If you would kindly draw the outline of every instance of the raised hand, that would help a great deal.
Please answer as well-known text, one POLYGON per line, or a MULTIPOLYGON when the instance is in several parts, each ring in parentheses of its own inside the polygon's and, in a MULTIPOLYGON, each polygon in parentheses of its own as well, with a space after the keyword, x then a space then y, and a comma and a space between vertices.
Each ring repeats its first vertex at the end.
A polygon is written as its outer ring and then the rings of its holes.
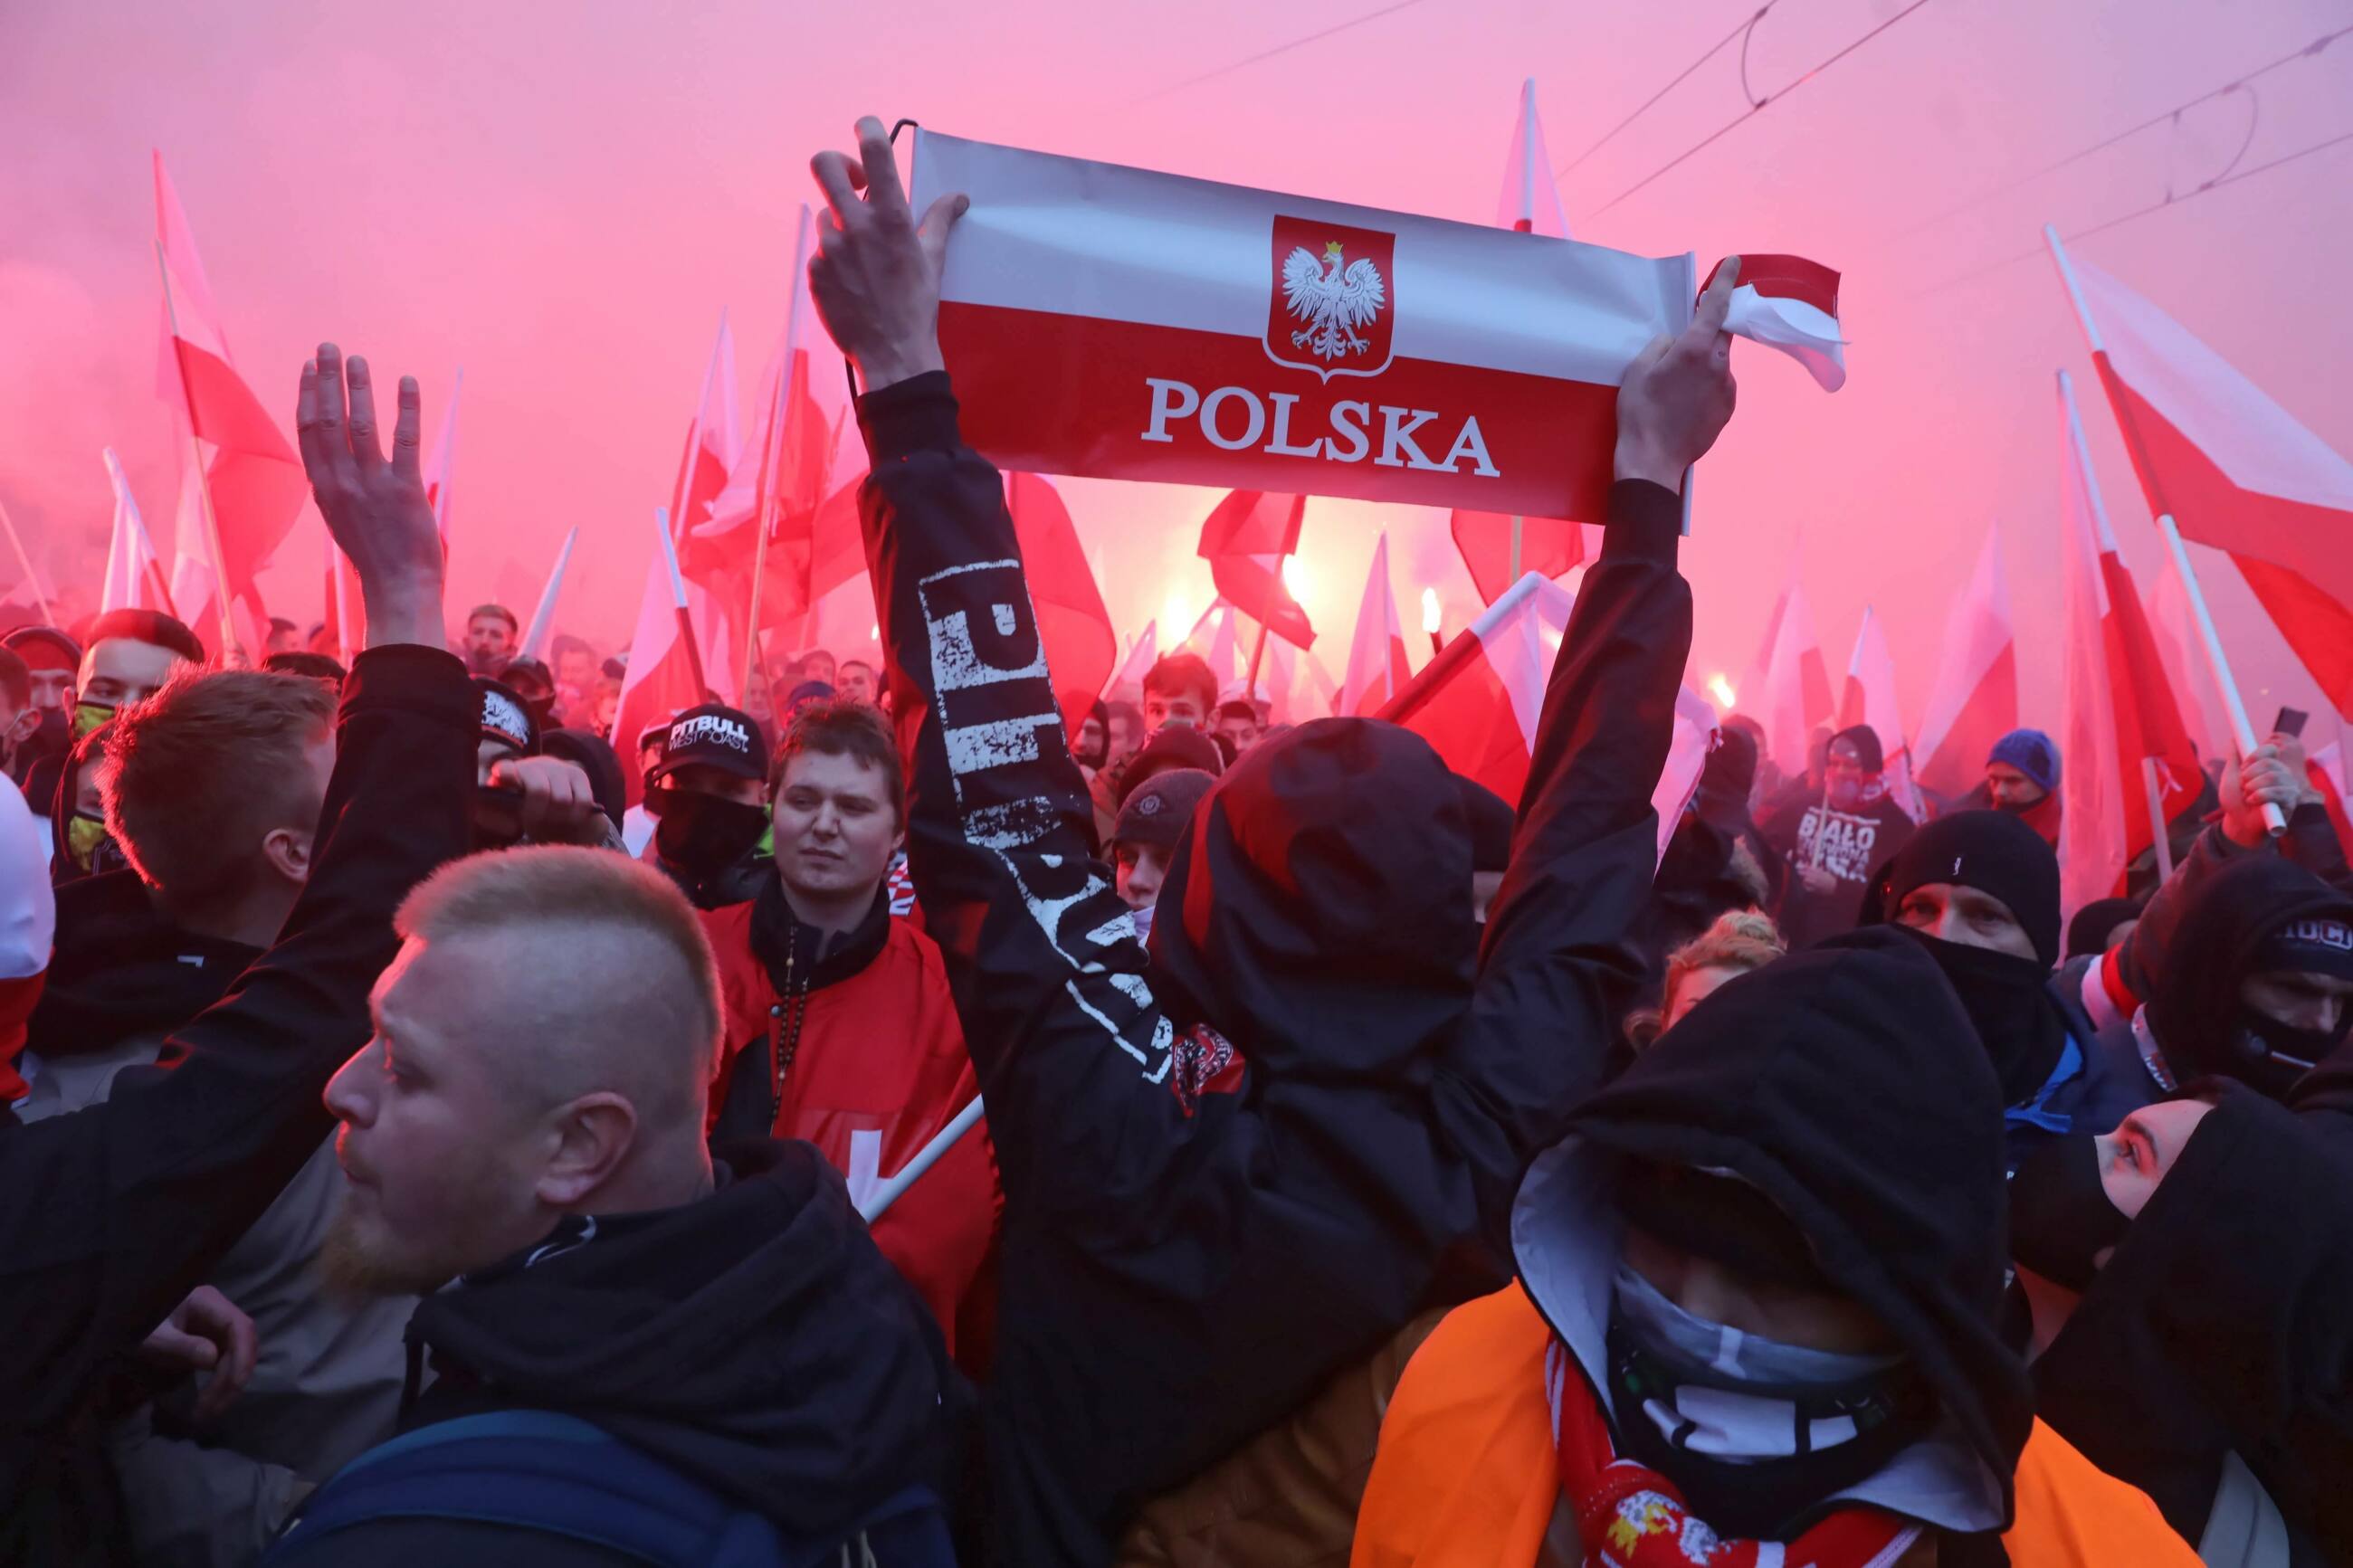
POLYGON ((432 510, 427 501, 419 464, 421 401, 417 380, 404 376, 399 384, 393 456, 387 462, 381 446, 371 374, 364 360, 355 356, 346 363, 336 345, 323 342, 301 374, 296 425, 302 460, 322 518, 339 547, 353 563, 365 604, 369 647, 406 642, 442 647, 443 552, 432 510))
POLYGON ((596 800, 588 775, 580 766, 559 757, 540 756, 501 760, 493 765, 488 780, 491 790, 512 792, 500 805, 513 815, 510 828, 540 842, 600 847, 606 840, 606 820, 596 800))
POLYGON ((880 120, 869 115, 857 121, 859 153, 823 151, 812 160, 812 171, 826 197, 828 208, 817 218, 818 247, 808 266, 811 296, 830 336, 853 363, 868 393, 944 366, 936 339, 940 279, 949 229, 969 204, 962 195, 942 195, 917 223, 902 187, 887 132, 880 120))
POLYGON ((1685 469, 1709 450, 1734 412, 1737 389, 1730 369, 1731 335, 1723 329, 1739 272, 1739 257, 1725 258, 1698 302, 1694 320, 1680 335, 1660 334, 1630 365, 1619 391, 1614 478, 1646 479, 1680 491, 1685 469))
POLYGON ((2224 835, 2242 847, 2253 848, 2270 839, 2263 807, 2275 805, 2283 814, 2291 812, 2302 802, 2308 784, 2305 775, 2282 757, 2276 736, 2234 764, 2224 767, 2219 785, 2224 835))

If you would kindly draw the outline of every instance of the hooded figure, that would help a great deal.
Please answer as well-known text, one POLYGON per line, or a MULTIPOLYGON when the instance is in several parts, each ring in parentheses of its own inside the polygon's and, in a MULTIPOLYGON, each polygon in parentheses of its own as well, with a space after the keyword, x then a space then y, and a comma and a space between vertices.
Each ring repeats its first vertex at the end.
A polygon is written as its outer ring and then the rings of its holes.
POLYGON ((2337 1006, 2333 1029, 2301 1028, 2268 1014, 2245 994, 2249 977, 2263 973, 2310 974, 2353 981, 2353 897, 2332 889, 2309 871, 2270 854, 2234 861, 2217 872, 2183 910, 2170 947, 2178 956, 2151 994, 2139 1022, 2175 1085, 2209 1074, 2241 1079, 2274 1100, 2285 1100, 2296 1081, 2339 1046, 2353 1008, 2337 1006))
POLYGON ((2021 1257, 2065 1247, 2069 1235, 2113 1237, 2114 1253, 2099 1267, 2072 1270, 2056 1257, 2045 1267, 2079 1277, 2084 1293, 2033 1369, 2039 1413, 2104 1470, 2145 1490, 2209 1563, 2314 1564, 2353 1562, 2353 1403, 2346 1377, 2353 1335, 2353 1169, 2300 1117, 2241 1089, 2224 1093, 2179 1148, 2147 1149, 2162 1178, 2129 1221, 2108 1204, 2091 1149, 2055 1145, 2016 1179, 2042 1174, 2045 1160, 2091 1172, 2087 1180, 2043 1182, 2045 1194, 2018 1225, 2021 1257))
POLYGON ((1652 924, 1645 944, 1655 975, 1662 976, 1665 955, 1705 931, 1721 914, 1733 910, 1774 908, 1781 897, 1787 863, 1771 850, 1749 813, 1748 803, 1757 773, 1758 755, 1755 741, 1745 730, 1726 726, 1706 760, 1694 798, 1668 841, 1653 886, 1650 915, 1652 924))
POLYGON ((1882 742, 1870 725, 1857 725, 1833 734, 1829 742, 1822 795, 1793 800, 1764 825, 1764 837, 1774 853, 1788 866, 1788 879, 1777 917, 1794 951, 1854 927, 1867 883, 1879 866, 1902 847, 1915 828, 1913 821, 1885 792, 1882 742))

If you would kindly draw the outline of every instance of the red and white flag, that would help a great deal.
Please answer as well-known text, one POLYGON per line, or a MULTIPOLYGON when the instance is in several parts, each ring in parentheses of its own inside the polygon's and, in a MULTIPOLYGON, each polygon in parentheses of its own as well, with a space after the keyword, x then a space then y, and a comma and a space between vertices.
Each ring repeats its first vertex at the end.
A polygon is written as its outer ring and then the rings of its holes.
POLYGON ((463 384, 463 368, 459 366, 453 376, 450 393, 443 409, 436 437, 423 471, 427 500, 433 510, 446 559, 448 547, 453 505, 452 483, 454 475, 457 422, 463 384))
POLYGON ((1725 321, 1726 331, 1789 354, 1802 364, 1825 391, 1835 392, 1844 384, 1843 341, 1838 313, 1839 272, 1799 257, 1769 254, 1743 254, 1740 275, 1725 321))
POLYGON ((1063 714, 1067 733, 1073 734, 1111 673, 1117 658, 1117 638, 1067 507, 1051 481, 1038 474, 1012 473, 1006 475, 1007 501, 1021 552, 1022 569, 1042 650, 1063 714))
MULTIPOLYGON (((707 700, 704 690, 695 678, 695 654, 681 634, 679 607, 684 586, 662 537, 657 537, 649 564, 612 732, 615 751, 634 764, 638 735, 679 711, 707 700)), ((643 780, 633 765, 624 765, 628 800, 632 805, 642 800, 643 780)))
POLYGON ((1841 730, 1862 724, 1870 726, 1880 742, 1884 761, 1883 778, 1888 796, 1917 822, 1925 816, 1913 783, 1908 745, 1901 721, 1894 661, 1873 607, 1866 605, 1846 673, 1836 724, 1841 730))
POLYGON ((1338 686, 1312 650, 1293 649, 1288 643, 1271 641, 1267 654, 1272 668, 1272 678, 1263 688, 1273 722, 1295 724, 1334 716, 1338 697, 1338 686))
POLYGON ((1296 601, 1282 576, 1282 563, 1297 550, 1306 497, 1238 489, 1227 495, 1204 521, 1197 553, 1209 562, 1219 595, 1275 636, 1304 648, 1312 645, 1315 635, 1305 611, 1296 601))
POLYGON ((1149 621, 1113 675, 1102 689, 1101 696, 1107 700, 1114 692, 1129 687, 1140 688, 1142 680, 1157 658, 1156 619, 1149 621))
POLYGON ((1348 663, 1341 684, 1337 714, 1368 716, 1380 712, 1402 694, 1412 675, 1390 579, 1385 531, 1377 541, 1354 632, 1348 663))
POLYGON ((2069 376, 2058 374, 2063 475, 2062 573, 2065 640, 2061 841, 2063 904, 2070 910, 2119 890, 2126 866, 2154 843, 2142 759, 2157 758, 2168 821, 2193 803, 2203 782, 2146 621, 2137 587, 2121 560, 2084 444, 2069 376))
POLYGON ((1769 617, 1766 636, 1741 689, 1749 695, 1742 711, 1755 717, 1765 728, 1769 759, 1792 777, 1806 772, 1814 731, 1829 723, 1835 710, 1826 664, 1800 581, 1801 555, 1793 553, 1790 575, 1769 617))
POLYGON ((964 192, 972 202, 949 241, 938 325, 944 355, 955 378, 966 439, 1003 468, 1408 502, 1544 517, 1603 518, 1611 474, 1616 388, 1631 359, 1657 334, 1689 323, 1699 283, 1689 254, 1654 261, 1575 243, 1537 244, 1503 231, 978 143, 918 130, 913 161, 917 205, 933 192, 964 192))
POLYGON ((2232 755, 2232 739, 2226 709, 2203 647, 2187 590, 2168 550, 2159 552, 2156 580, 2147 597, 2147 618, 2164 673, 2179 706, 2183 722, 2202 757, 2232 755))
MULTIPOLYGON (((1452 771, 1476 781, 1516 807, 1525 790, 1546 689, 1576 600, 1573 590, 1531 573, 1457 635, 1378 716, 1423 736, 1452 771)), ((1679 690, 1669 756, 1651 799, 1659 819, 1658 849, 1660 855, 1696 788, 1717 731, 1716 711, 1703 698, 1686 689, 1679 690)))
POLYGON ((2094 356, 2152 510, 2171 515, 2183 536, 2228 552, 2259 600, 2329 700, 2353 718, 2353 466, 2217 353, 2155 306, 2087 262, 2072 260, 2094 338, 2094 356))
POLYGON ((173 608, 162 574, 160 562, 127 479, 111 447, 101 450, 115 501, 108 557, 100 591, 100 614, 125 608, 153 610, 170 614, 173 608))
POLYGON ((2018 676, 2014 627, 1998 530, 1990 525, 1969 583, 1948 611, 1940 668, 1916 732, 1914 754, 1915 784, 1947 800, 1959 800, 1982 782, 1986 762, 1997 740, 2019 726, 2018 676))
MULTIPOLYGON (((158 153, 153 157, 158 248, 163 271, 164 334, 159 389, 171 407, 184 450, 192 433, 205 452, 202 481, 189 464, 183 490, 200 503, 206 498, 222 561, 212 563, 240 610, 238 637, 258 651, 250 627, 263 616, 257 579, 287 535, 309 494, 309 483, 291 446, 232 364, 221 321, 184 211, 158 153)), ((193 624, 200 636, 218 634, 217 610, 193 624)), ((193 604, 174 598, 193 615, 204 601, 193 604)))
POLYGON ((1560 239, 1571 238, 1548 155, 1535 102, 1535 84, 1532 78, 1524 81, 1518 114, 1497 205, 1496 226, 1560 239))

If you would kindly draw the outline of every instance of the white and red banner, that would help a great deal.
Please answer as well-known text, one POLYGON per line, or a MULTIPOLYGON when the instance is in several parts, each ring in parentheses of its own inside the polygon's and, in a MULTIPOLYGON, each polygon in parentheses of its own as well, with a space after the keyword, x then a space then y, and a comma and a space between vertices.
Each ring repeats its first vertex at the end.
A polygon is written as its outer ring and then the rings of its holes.
POLYGON ((2019 726, 2018 677, 2014 626, 1998 530, 1990 525, 1969 583, 1948 612, 1941 665, 1915 737, 1915 783, 1947 801, 1958 801, 1983 781, 1985 766, 1995 742, 2019 726))
POLYGON ((1836 723, 1840 730, 1868 724, 1879 740, 1883 756, 1883 782, 1888 796, 1916 822, 1926 816, 1914 785, 1908 745, 1901 720, 1894 660, 1873 608, 1866 605, 1846 673, 1836 723))
POLYGON ((162 574, 159 558, 127 479, 112 447, 102 448, 102 458, 114 496, 115 505, 108 557, 101 586, 100 607, 101 614, 125 608, 174 613, 172 605, 162 574))
POLYGON ((1305 610, 1296 601, 1282 575, 1282 562, 1296 551, 1306 501, 1303 496, 1240 490, 1230 493, 1205 520, 1197 553, 1210 563, 1213 580, 1220 596, 1279 637, 1304 648, 1312 646, 1315 634, 1305 610))
MULTIPOLYGON (((942 350, 955 380, 966 439, 1002 468, 1414 503, 1541 517, 1601 520, 1610 479, 1616 388, 1630 361, 1657 334, 1689 323, 1699 283, 1691 255, 1650 260, 1583 244, 990 145, 918 130, 913 153, 913 202, 955 190, 971 200, 948 245, 939 321, 942 350)), ((1771 306, 1751 313, 1781 338, 1794 335, 1771 306)))
POLYGON ((1399 697, 1413 678, 1389 574, 1386 531, 1377 539, 1335 709, 1337 716, 1371 716, 1379 713, 1399 697))
POLYGON ((1813 732, 1830 722, 1835 710, 1826 664, 1801 583, 1802 550, 1793 552, 1789 578, 1770 616, 1764 638, 1741 690, 1746 694, 1741 711, 1756 718, 1766 730, 1768 759, 1792 778, 1807 772, 1813 732))
MULTIPOLYGON (((1525 788, 1546 689, 1575 603, 1575 590, 1533 573, 1526 574, 1447 645, 1379 716, 1423 736, 1452 771, 1476 781, 1517 808, 1525 788)), ((1669 755, 1651 798, 1658 818, 1660 856, 1696 788, 1718 730, 1714 706, 1686 688, 1679 691, 1669 755)))
POLYGON ((2094 357, 2153 511, 2171 514, 2183 536, 2228 552, 2261 603, 2326 694, 2348 718, 2353 718, 2353 463, 2329 447, 2230 363, 2157 307, 2085 261, 2072 262, 2095 339, 2094 357))

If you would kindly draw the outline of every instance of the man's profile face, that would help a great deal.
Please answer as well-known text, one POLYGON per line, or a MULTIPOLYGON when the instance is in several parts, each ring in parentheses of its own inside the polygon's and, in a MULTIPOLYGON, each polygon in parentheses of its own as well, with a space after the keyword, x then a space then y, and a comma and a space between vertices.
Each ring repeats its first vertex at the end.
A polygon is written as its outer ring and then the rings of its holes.
POLYGON ((2041 802, 2047 793, 2013 765, 1996 761, 1988 764, 1985 780, 1990 798, 1997 808, 2013 811, 2023 811, 2041 802))
POLYGON ((1158 691, 1145 692, 1142 707, 1147 733, 1155 733, 1166 727, 1200 728, 1206 719, 1206 707, 1197 693, 1158 691))
POLYGON ((487 1045, 480 998, 537 984, 531 956, 511 952, 509 933, 491 931, 436 947, 411 937, 375 986, 372 1001, 376 1033, 333 1077, 324 1093, 325 1106, 340 1123, 335 1146, 349 1184, 322 1259, 332 1279, 374 1295, 429 1291, 459 1274, 491 1264, 543 1233, 531 1164, 533 1125, 542 1110, 519 1075, 501 1073, 487 1045))
POLYGON ((76 672, 69 668, 32 668, 29 672, 31 707, 36 710, 46 710, 63 711, 72 705, 76 698, 75 683, 76 672))
POLYGON ((1079 755, 1092 757, 1101 752, 1106 744, 1103 722, 1091 714, 1081 721, 1077 744, 1073 751, 1079 755))
POLYGON ((2005 901, 1975 888, 1957 884, 1933 883, 1918 886, 1906 894, 1894 913, 1894 923, 1944 941, 2032 960, 2038 957, 2031 939, 2005 901))
POLYGON ((114 637, 96 643, 84 654, 79 683, 79 700, 111 708, 143 700, 163 686, 174 669, 186 661, 169 648, 125 637, 114 637))
POLYGON ((888 780, 881 766, 852 755, 804 751, 786 761, 772 814, 774 851, 778 872, 787 888, 807 895, 832 898, 865 891, 870 898, 881 880, 904 835, 892 809, 888 780))
POLYGON ((40 716, 38 709, 29 703, 22 708, 16 706, 6 690, 0 689, 0 765, 5 765, 13 759, 16 747, 37 729, 40 716))
POLYGON ((2353 981, 2306 971, 2263 971, 2249 975, 2240 984, 2241 1003, 2274 1023, 2294 1028, 2332 1035, 2343 1023, 2348 1005, 2353 1005, 2353 981))
POLYGON ((1168 851, 1160 846, 1122 844, 1116 847, 1115 862, 1117 892, 1132 910, 1143 910, 1154 907, 1167 869, 1168 851))
POLYGON ((477 615, 470 618, 467 628, 467 644, 470 651, 480 659, 501 657, 511 652, 513 645, 513 633, 503 617, 491 615, 477 615))

